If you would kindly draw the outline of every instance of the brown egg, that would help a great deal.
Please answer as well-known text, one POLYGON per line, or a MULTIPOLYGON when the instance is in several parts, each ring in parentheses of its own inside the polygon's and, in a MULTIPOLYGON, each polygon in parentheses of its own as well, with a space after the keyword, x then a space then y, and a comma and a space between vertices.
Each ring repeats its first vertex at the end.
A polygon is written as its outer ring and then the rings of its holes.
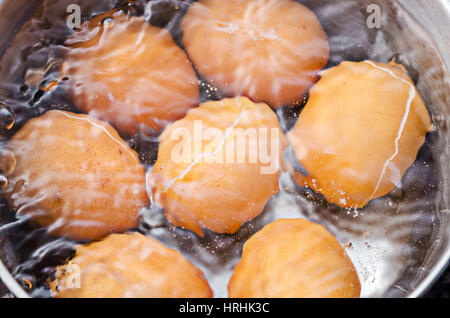
POLYGON ((268 225, 254 235, 245 243, 241 261, 236 265, 228 285, 229 297, 234 298, 351 298, 360 296, 360 283, 355 268, 343 248, 333 236, 323 226, 301 219, 280 219, 268 225))
POLYGON ((383 64, 370 61, 358 62, 344 62, 338 66, 324 71, 320 80, 311 90, 309 99, 294 128, 288 134, 288 138, 292 145, 297 159, 306 171, 307 176, 297 172, 294 177, 297 183, 307 186, 320 193, 330 202, 348 208, 361 208, 371 200, 386 195, 401 183, 402 177, 415 160, 418 152, 432 126, 427 108, 404 68, 393 63, 383 64))
POLYGON ((160 137, 158 158, 148 181, 152 188, 153 197, 156 203, 164 208, 166 216, 171 223, 203 235, 202 227, 220 233, 234 233, 246 222, 260 214, 269 199, 278 192, 278 182, 280 171, 280 158, 285 141, 275 114, 266 104, 256 104, 244 97, 207 102, 195 109, 190 110, 186 117, 168 126, 160 137))
POLYGON ((292 0, 227 0, 201 0, 191 6, 181 24, 183 35, 182 41, 199 74, 229 96, 245 95, 257 102, 265 102, 274 108, 297 103, 302 99, 309 88, 318 78, 317 74, 327 63, 329 55, 329 46, 327 37, 314 13, 301 4, 292 0))
POLYGON ((192 66, 184 52, 177 46, 167 30, 149 25, 143 18, 129 18, 118 12, 112 12, 97 17, 83 25, 82 30, 73 34, 66 42, 69 47, 63 73, 69 77, 70 94, 77 107, 97 118, 107 121, 115 126, 122 135, 129 135, 139 132, 151 135, 159 133, 166 123, 182 118, 189 109, 198 105, 199 93, 198 80, 192 66))
POLYGON ((167 248, 156 240, 137 233, 113 234, 101 241, 84 246, 77 246, 75 257, 67 264, 57 268, 56 279, 50 283, 52 296, 60 298, 178 298, 199 298, 212 297, 212 291, 201 270, 194 266, 177 251, 167 248))
POLYGON ((139 218, 138 211, 150 203, 145 188, 145 168, 140 164, 137 154, 124 142, 110 125, 85 115, 81 115, 68 112, 53 110, 40 117, 29 120, 10 140, 7 147, 14 152, 17 161, 14 173, 8 177, 9 185, 2 193, 9 203, 19 214, 28 216, 41 225, 48 228, 50 233, 67 237, 77 240, 87 240, 98 239, 112 232, 121 232, 137 226, 139 218))

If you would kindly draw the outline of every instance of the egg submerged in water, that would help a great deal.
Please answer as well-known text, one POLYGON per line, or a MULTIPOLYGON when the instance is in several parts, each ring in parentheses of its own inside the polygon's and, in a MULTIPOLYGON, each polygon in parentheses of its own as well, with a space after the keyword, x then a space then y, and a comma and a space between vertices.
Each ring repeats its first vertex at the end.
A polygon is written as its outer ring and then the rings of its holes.
POLYGON ((50 282, 52 296, 58 298, 169 298, 201 298, 212 297, 212 291, 201 270, 196 267, 175 250, 166 247, 156 240, 138 233, 128 233, 124 234, 112 234, 99 242, 77 247, 75 256, 66 264, 59 266, 56 271, 55 279, 50 282))
POLYGON ((275 108, 294 104, 302 100, 308 89, 318 78, 317 74, 327 63, 329 56, 329 45, 327 36, 315 14, 302 4, 292 0, 250 0, 246 1, 236 0, 200 0, 191 6, 181 23, 183 34, 182 41, 199 74, 230 97, 244 95, 256 102, 264 102, 275 108))
POLYGON ((228 285, 229 298, 350 298, 359 297, 361 288, 359 278, 351 261, 344 249, 334 237, 322 226, 303 219, 280 219, 271 223, 255 234, 245 243, 241 259, 234 269, 228 285))
POLYGON ((405 172, 414 162, 427 134, 432 128, 430 115, 419 93, 403 67, 394 63, 384 64, 368 60, 361 62, 346 62, 322 72, 320 80, 311 88, 309 99, 293 129, 288 134, 288 139, 293 147, 296 158, 305 170, 307 174, 294 171, 292 176, 298 184, 309 187, 322 195, 330 202, 346 208, 362 208, 371 200, 386 195, 399 185, 405 172))
POLYGON ((65 43, 68 47, 63 72, 69 79, 69 93, 75 104, 79 109, 95 117, 110 122, 124 137, 139 133, 150 135, 158 135, 167 123, 182 118, 189 109, 198 105, 199 93, 198 79, 192 66, 186 55, 176 44, 167 30, 152 26, 141 17, 128 17, 119 11, 112 11, 96 17, 84 23, 82 29, 69 37, 65 43))
POLYGON ((8 186, 1 192, 10 205, 19 215, 29 217, 34 222, 47 228, 51 234, 68 237, 75 240, 92 240, 101 238, 110 233, 125 231, 138 225, 140 209, 149 205, 149 199, 145 189, 145 170, 136 154, 109 124, 83 114, 77 114, 63 111, 53 110, 41 116, 30 120, 12 137, 7 146, 15 155, 16 162, 14 171, 8 177, 8 186))
POLYGON ((268 105, 252 103, 248 98, 238 97, 203 103, 197 108, 190 110, 185 117, 168 126, 160 137, 158 158, 148 179, 148 183, 151 187, 154 201, 164 209, 166 216, 171 223, 190 230, 203 236, 203 228, 219 233, 233 234, 246 222, 260 214, 271 197, 278 193, 278 183, 281 167, 281 156, 286 142, 275 113, 268 105))

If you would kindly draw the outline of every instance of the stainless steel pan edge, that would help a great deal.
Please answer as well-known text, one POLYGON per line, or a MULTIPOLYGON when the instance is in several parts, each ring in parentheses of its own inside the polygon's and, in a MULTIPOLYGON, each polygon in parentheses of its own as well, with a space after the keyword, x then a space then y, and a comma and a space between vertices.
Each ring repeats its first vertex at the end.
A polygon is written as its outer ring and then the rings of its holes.
MULTIPOLYGON (((428 1, 430 0, 397 0, 398 4, 405 9, 412 18, 421 24, 428 34, 432 35, 432 39, 438 48, 441 56, 446 76, 443 80, 447 90, 450 89, 450 79, 448 75, 450 68, 450 29, 447 27, 450 23, 450 0, 428 1)), ((444 246, 439 259, 434 265, 429 268, 425 277, 418 283, 416 287, 408 296, 410 298, 416 298, 422 296, 436 281, 443 273, 450 264, 450 244, 449 240, 450 232, 450 222, 443 226, 442 234, 446 236, 446 246, 444 246)), ((445 205, 447 208, 446 213, 450 212, 448 209, 450 197, 449 180, 447 176, 443 191, 446 200, 445 205)), ((443 118, 449 125, 450 117, 443 118)), ((450 146, 447 141, 447 149, 450 146)))

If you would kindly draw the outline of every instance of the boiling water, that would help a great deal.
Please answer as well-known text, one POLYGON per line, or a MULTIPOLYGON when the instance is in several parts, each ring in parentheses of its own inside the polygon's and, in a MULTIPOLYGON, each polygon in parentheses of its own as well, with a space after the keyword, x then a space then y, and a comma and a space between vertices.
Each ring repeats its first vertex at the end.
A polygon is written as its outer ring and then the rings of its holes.
MULTIPOLYGON (((246 240, 265 225, 278 218, 295 218, 304 217, 326 226, 345 247, 357 270, 362 284, 362 296, 403 296, 412 291, 431 248, 439 243, 436 230, 440 225, 440 172, 435 149, 438 142, 439 130, 429 134, 414 164, 407 172, 400 187, 387 196, 373 201, 365 209, 353 210, 345 209, 329 204, 320 196, 308 189, 296 186, 285 172, 280 179, 280 193, 271 199, 261 215, 246 224, 234 235, 222 235, 206 231, 205 237, 201 238, 191 232, 171 226, 165 219, 162 211, 154 205, 142 211, 142 219, 137 231, 157 239, 167 246, 178 250, 192 262, 203 270, 217 297, 227 297, 226 286, 234 265, 239 259, 242 247, 246 240)), ((42 7, 18 33, 0 62, 0 119, 3 126, 0 142, 5 143, 28 119, 41 115, 50 109, 60 109, 79 112, 66 93, 67 78, 63 78, 55 89, 48 90, 49 84, 61 78, 61 65, 68 49, 63 42, 72 32, 66 25, 66 8, 73 0, 58 1, 45 1, 42 7), (11 129, 4 128, 14 123, 11 129)), ((56 266, 62 264, 74 254, 73 245, 80 243, 49 235, 44 228, 32 228, 26 219, 17 217, 2 198, 0 205, 0 237, 5 253, 1 257, 22 287, 33 296, 42 297, 50 296, 47 282, 54 272, 56 266)), ((422 76, 408 64, 408 55, 391 45, 389 28, 369 29, 366 24, 367 15, 365 1, 300 0, 314 11, 319 18, 329 38, 331 53, 327 67, 332 67, 345 60, 358 61, 369 59, 385 62, 395 58, 407 67, 412 78, 417 82, 422 76)), ((155 1, 101 1, 80 1, 83 20, 117 7, 131 15, 144 15, 152 24, 167 28, 181 47, 179 22, 190 5, 190 1, 163 0, 155 1)), ((128 139, 130 146, 138 151, 141 161, 149 170, 155 161, 158 147, 156 139, 137 135, 128 139)), ((287 131, 292 127, 304 104, 277 111, 283 130, 287 131)), ((222 99, 221 91, 212 89, 206 82, 200 79, 201 101, 222 99)), ((427 102, 427 92, 421 91, 427 102)))

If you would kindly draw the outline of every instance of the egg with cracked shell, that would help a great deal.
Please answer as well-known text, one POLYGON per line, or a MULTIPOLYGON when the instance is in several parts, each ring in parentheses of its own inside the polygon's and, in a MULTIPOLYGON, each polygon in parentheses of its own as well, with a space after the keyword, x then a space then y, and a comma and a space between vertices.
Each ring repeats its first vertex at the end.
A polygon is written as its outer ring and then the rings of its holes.
POLYGON ((138 225, 140 209, 150 203, 145 187, 145 171, 137 155, 109 124, 86 115, 56 110, 52 110, 41 116, 30 120, 12 137, 6 146, 15 154, 16 160, 15 170, 8 178, 8 186, 2 190, 2 194, 17 214, 31 218, 32 222, 46 227, 51 234, 68 237, 75 240, 90 240, 99 239, 113 232, 123 232, 138 225))
POLYGON ((148 179, 155 202, 165 210, 166 216, 171 223, 202 235, 205 228, 218 233, 234 233, 246 222, 259 215, 270 198, 278 192, 278 182, 281 164, 280 158, 285 145, 285 140, 276 115, 267 104, 256 104, 244 97, 239 97, 214 101, 209 101, 189 111, 186 117, 168 126, 160 137, 158 158, 148 179))
POLYGON ((399 185, 405 172, 414 162, 427 134, 432 128, 430 115, 419 93, 403 67, 393 62, 385 64, 368 60, 361 62, 344 62, 323 72, 319 81, 311 90, 309 99, 293 129, 288 134, 288 139, 292 145, 296 158, 307 173, 293 171, 294 180, 300 185, 307 186, 321 194, 330 202, 346 208, 362 208, 371 200, 386 195, 399 185))

